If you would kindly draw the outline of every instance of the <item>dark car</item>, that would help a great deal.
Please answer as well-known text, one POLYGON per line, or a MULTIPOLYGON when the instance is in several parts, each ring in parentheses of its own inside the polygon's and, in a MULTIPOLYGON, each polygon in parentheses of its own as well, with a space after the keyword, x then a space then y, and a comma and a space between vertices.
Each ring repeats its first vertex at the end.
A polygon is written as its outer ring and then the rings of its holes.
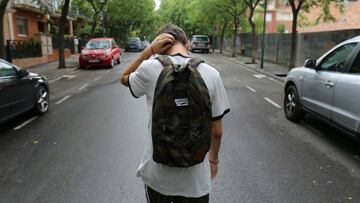
POLYGON ((49 108, 49 88, 47 80, 44 76, 37 74, 29 72, 18 67, 5 61, 0 59, 0 124, 22 113, 32 110, 39 114, 43 114, 47 112, 49 108))
POLYGON ((142 43, 139 37, 132 37, 134 38, 129 38, 126 44, 125 51, 142 51, 143 49, 142 43))

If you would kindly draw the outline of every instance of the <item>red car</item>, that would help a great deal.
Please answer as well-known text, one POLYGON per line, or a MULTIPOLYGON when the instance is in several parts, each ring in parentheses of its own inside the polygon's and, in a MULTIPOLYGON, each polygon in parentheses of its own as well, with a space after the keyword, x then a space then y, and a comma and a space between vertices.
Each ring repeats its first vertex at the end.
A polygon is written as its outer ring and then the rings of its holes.
POLYGON ((80 55, 79 60, 80 68, 101 67, 108 67, 113 68, 117 63, 118 65, 121 61, 121 50, 119 47, 116 43, 114 39, 110 38, 94 38, 96 39, 91 39, 86 45, 82 51, 80 55))

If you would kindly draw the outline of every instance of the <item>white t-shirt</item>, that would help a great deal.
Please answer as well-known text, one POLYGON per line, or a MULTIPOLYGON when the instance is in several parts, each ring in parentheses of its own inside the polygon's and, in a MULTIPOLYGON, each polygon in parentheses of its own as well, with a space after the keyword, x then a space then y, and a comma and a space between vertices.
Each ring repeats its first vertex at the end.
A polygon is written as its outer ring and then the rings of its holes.
MULTIPOLYGON (((188 168, 184 168, 170 167, 154 162, 152 157, 153 149, 151 134, 151 119, 149 120, 149 130, 146 139, 145 150, 140 164, 137 171, 137 175, 141 177, 145 184, 161 194, 168 195, 172 195, 190 197, 200 197, 209 194, 211 189, 211 178, 209 161, 208 160, 208 155, 203 162, 188 168)), ((162 64, 157 59, 151 58, 142 63, 137 70, 129 75, 129 85, 132 95, 137 98, 146 95, 148 111, 151 118, 154 92, 157 80, 163 68, 162 64)), ((216 69, 202 62, 197 68, 203 79, 209 91, 212 104, 212 112, 213 120, 220 119, 229 111, 229 106, 226 94, 220 75, 216 69)), ((175 55, 170 57, 176 63, 181 64, 190 59, 181 55, 175 55)))

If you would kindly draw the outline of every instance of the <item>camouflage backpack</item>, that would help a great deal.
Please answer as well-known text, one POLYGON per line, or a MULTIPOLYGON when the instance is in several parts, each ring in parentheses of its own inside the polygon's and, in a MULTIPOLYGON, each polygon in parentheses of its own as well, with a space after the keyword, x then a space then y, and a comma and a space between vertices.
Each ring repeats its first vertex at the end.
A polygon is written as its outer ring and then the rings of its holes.
POLYGON ((175 64, 168 56, 160 55, 156 59, 160 61, 164 67, 157 81, 154 95, 152 115, 152 127, 153 157, 154 161, 172 167, 189 167, 202 162, 210 148, 211 139, 212 123, 211 102, 209 93, 205 83, 196 68, 203 61, 198 59, 192 58, 188 62, 181 65, 175 64))

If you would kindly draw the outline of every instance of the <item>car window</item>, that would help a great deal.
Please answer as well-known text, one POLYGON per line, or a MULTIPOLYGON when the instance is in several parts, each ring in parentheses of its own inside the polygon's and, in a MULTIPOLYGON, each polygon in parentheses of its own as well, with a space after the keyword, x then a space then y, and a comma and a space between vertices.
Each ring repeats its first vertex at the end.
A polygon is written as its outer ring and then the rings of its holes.
POLYGON ((0 77, 16 76, 16 69, 10 65, 0 61, 0 77))
POLYGON ((360 52, 359 52, 353 64, 352 65, 351 70, 350 68, 350 73, 360 73, 360 52))
POLYGON ((86 45, 86 49, 106 49, 110 48, 110 41, 108 40, 90 40, 86 45))
POLYGON ((331 71, 340 72, 344 72, 345 70, 345 64, 347 59, 352 52, 356 45, 356 43, 352 43, 341 46, 332 52, 327 56, 323 59, 320 65, 320 70, 331 71))
POLYGON ((208 37, 203 36, 199 37, 201 36, 197 37, 195 37, 195 41, 209 41, 208 37))

